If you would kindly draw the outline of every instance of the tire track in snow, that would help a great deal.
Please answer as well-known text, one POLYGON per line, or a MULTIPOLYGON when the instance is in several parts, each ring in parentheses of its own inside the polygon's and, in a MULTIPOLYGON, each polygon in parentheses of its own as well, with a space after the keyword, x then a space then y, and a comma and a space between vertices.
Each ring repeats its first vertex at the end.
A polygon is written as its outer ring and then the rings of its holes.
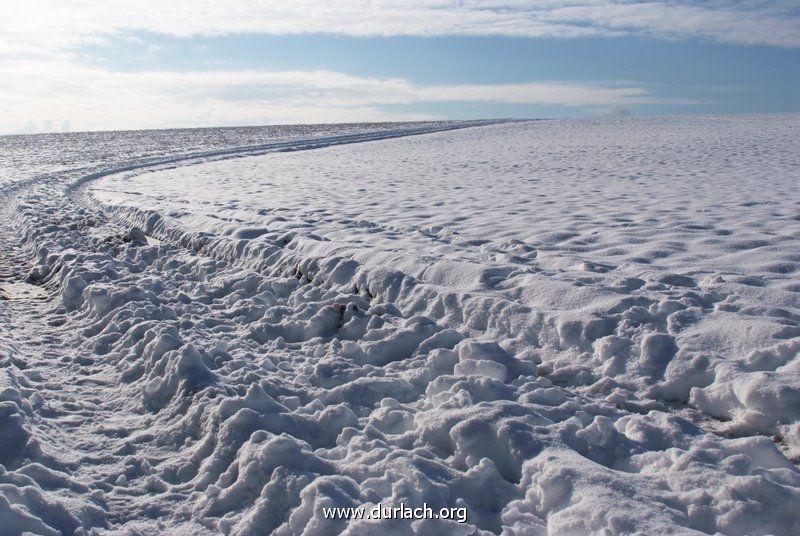
MULTIPOLYGON (((44 465, 46 474, 55 474, 74 490, 92 492, 83 509, 95 513, 81 521, 92 524, 135 522, 142 510, 131 507, 131 499, 142 492, 127 493, 124 466, 125 453, 131 448, 127 438, 138 430, 146 430, 151 420, 139 411, 133 411, 118 397, 117 374, 113 367, 104 366, 88 347, 80 348, 79 341, 92 327, 78 319, 71 318, 58 303, 36 303, 23 298, 10 301, 6 325, 14 335, 15 355, 38 356, 34 363, 25 364, 22 374, 24 390, 36 393, 30 423, 33 429, 33 438, 26 447, 26 457, 44 465), (77 338, 75 329, 84 330, 77 338)), ((340 136, 203 152, 173 157, 160 157, 108 167, 90 173, 80 170, 15 183, 4 188, 6 221, 15 227, 3 236, 3 266, 7 281, 20 286, 31 280, 52 295, 63 291, 63 281, 57 282, 58 273, 66 268, 62 263, 53 271, 30 270, 30 250, 36 250, 40 261, 49 253, 39 240, 52 232, 48 227, 61 226, 72 232, 67 250, 93 255, 99 237, 115 239, 117 245, 125 239, 125 229, 104 220, 103 215, 87 203, 80 186, 109 174, 142 171, 148 168, 179 165, 279 151, 307 150, 337 144, 356 143, 407 135, 417 135, 453 127, 372 134, 340 136), (57 191, 65 181, 67 186, 63 193, 57 191), (23 236, 24 246, 16 242, 18 236, 23 236)), ((29 507, 34 514, 39 514, 59 530, 73 526, 75 520, 56 522, 48 518, 47 508, 29 507)), ((67 264, 74 260, 75 253, 67 253, 67 264)), ((183 255, 179 249, 172 252, 176 258, 183 255)))

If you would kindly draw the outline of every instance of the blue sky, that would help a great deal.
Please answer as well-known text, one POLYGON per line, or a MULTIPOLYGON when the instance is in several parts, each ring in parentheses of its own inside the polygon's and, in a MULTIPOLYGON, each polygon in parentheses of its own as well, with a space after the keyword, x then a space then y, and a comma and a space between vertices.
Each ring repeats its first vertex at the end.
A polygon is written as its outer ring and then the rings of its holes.
POLYGON ((7 78, 0 85, 0 133, 310 122, 505 117, 517 118, 720 113, 775 113, 800 111, 800 6, 794 1, 671 1, 591 0, 425 1, 259 2, 231 1, 221 8, 211 2, 142 2, 137 10, 122 2, 73 4, 33 0, 23 6, 0 7, 0 55, 0 67, 7 78))

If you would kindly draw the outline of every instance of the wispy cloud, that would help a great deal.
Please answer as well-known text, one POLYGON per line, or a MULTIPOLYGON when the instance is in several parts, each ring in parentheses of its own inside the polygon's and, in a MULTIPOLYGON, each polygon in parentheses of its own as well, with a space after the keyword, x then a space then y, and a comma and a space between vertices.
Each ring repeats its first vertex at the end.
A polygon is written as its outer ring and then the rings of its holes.
POLYGON ((248 70, 119 72, 80 64, 67 60, 0 60, 0 71, 16 73, 0 83, 0 134, 30 130, 32 124, 50 126, 69 120, 72 129, 80 130, 281 123, 403 120, 434 118, 429 115, 403 112, 403 105, 430 102, 488 102, 522 104, 544 104, 590 110, 646 104, 686 104, 692 101, 663 98, 651 93, 647 88, 621 84, 548 82, 484 85, 419 85, 404 79, 363 77, 328 71, 282 71, 248 70))
POLYGON ((796 1, 718 0, 698 3, 685 0, 391 0, 342 0, 335 2, 320 0, 280 0, 256 2, 249 0, 177 0, 106 0, 102 2, 91 0, 29 0, 0 3, 0 54, 52 54, 123 32, 146 31, 174 36, 219 35, 246 33, 278 34, 325 33, 361 36, 416 35, 492 35, 565 38, 593 36, 642 35, 658 38, 699 38, 737 44, 800 47, 800 15, 796 1))

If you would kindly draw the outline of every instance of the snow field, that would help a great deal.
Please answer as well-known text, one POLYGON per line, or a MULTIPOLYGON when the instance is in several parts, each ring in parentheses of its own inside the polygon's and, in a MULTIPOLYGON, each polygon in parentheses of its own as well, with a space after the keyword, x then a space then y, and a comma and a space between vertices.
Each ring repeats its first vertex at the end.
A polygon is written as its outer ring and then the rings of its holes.
POLYGON ((3 349, 1 518, 33 533, 69 533, 77 530, 251 534, 525 534, 793 534, 800 530, 794 506, 800 495, 797 363, 800 341, 799 281, 798 118, 789 116, 504 124, 401 139, 122 173, 78 187, 31 186, 18 195, 13 225, 33 260, 28 279, 54 295, 45 304, 12 300, 2 324, 15 327, 3 349), (346 520, 325 518, 324 508, 399 505, 468 508, 467 524, 446 520, 346 520), (38 332, 24 331, 31 318, 41 323, 38 332))

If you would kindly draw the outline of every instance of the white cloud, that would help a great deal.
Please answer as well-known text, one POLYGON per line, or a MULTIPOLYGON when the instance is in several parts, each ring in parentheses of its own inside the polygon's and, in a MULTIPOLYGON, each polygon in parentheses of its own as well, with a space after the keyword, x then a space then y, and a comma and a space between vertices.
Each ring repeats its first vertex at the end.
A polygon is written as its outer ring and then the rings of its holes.
POLYGON ((283 123, 365 121, 424 119, 432 116, 391 110, 390 106, 427 102, 492 102, 526 104, 545 104, 587 109, 630 106, 641 104, 684 104, 692 101, 659 98, 644 88, 633 85, 550 82, 485 85, 418 85, 403 79, 359 77, 331 71, 278 71, 248 70, 119 72, 80 64, 69 60, 0 60, 0 72, 13 74, 0 81, 0 133, 18 132, 35 125, 68 123, 71 130, 123 129, 283 123))
POLYGON ((53 54, 83 43, 101 41, 106 36, 132 31, 148 31, 177 36, 253 33, 275 34, 330 33, 360 36, 413 35, 493 35, 564 38, 634 34, 666 38, 682 37, 711 39, 729 43, 800 47, 800 16, 796 2, 789 0, 767 2, 754 0, 717 0, 695 4, 682 0, 342 0, 335 2, 319 0, 228 0, 223 2, 218 0, 142 0, 135 2, 124 0, 28 0, 0 3, 0 54, 53 54))
POLYGON ((351 0, 226 0, 142 0, 135 2, 124 0, 30 0, 0 2, 0 133, 63 124, 72 130, 246 124, 418 119, 430 116, 403 112, 403 105, 426 102, 488 102, 554 105, 593 111, 623 109, 642 104, 686 104, 692 101, 661 98, 635 83, 586 83, 542 82, 484 85, 418 85, 407 80, 361 77, 326 71, 221 70, 188 72, 168 71, 121 72, 80 63, 80 45, 120 39, 143 46, 156 66, 157 50, 136 32, 152 32, 176 37, 246 34, 288 34, 319 33, 365 36, 416 35, 489 35, 566 38, 589 36, 645 35, 660 38, 701 38, 731 43, 800 47, 800 11, 795 0, 713 0, 695 5, 686 0, 351 0))

